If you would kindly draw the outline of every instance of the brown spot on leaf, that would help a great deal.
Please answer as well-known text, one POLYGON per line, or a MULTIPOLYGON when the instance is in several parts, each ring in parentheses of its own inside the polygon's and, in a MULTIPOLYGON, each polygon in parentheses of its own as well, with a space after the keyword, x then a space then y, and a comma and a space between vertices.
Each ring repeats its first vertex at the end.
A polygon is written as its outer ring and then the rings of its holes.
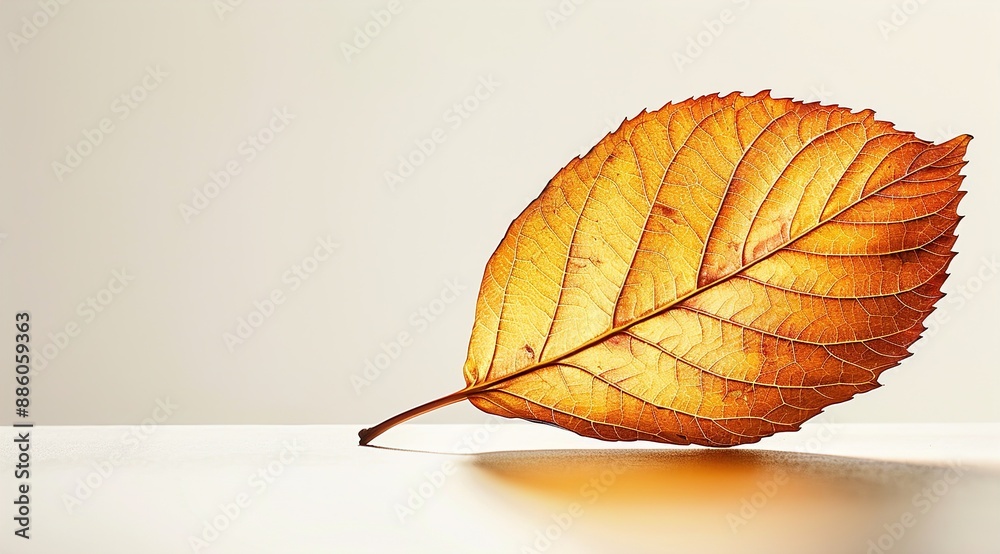
POLYGON ((676 209, 656 201, 652 206, 652 214, 669 219, 675 223, 677 223, 680 217, 680 213, 676 209))

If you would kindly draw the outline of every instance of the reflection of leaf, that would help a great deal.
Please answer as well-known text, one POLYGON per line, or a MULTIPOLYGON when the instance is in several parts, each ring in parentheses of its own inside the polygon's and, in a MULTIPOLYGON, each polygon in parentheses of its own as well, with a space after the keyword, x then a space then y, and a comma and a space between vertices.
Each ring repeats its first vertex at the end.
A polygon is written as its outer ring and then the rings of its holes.
POLYGON ((907 356, 940 292, 953 251, 967 134, 936 146, 874 119, 872 112, 773 99, 765 92, 752 96, 707 96, 670 105, 627 121, 583 157, 571 160, 514 222, 486 266, 465 370, 466 389, 402 414, 361 434, 363 444, 395 424, 428 410, 467 398, 485 412, 555 424, 583 435, 609 440, 641 440, 722 446, 753 442, 777 432, 794 430, 825 407, 876 387, 879 374, 907 356))

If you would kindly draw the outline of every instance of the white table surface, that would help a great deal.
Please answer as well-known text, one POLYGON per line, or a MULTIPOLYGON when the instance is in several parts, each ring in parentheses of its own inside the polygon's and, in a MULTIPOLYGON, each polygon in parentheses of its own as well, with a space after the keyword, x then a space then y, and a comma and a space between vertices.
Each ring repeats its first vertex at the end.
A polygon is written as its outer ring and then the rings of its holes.
POLYGON ((755 445, 724 450, 676 447, 645 443, 604 443, 538 424, 498 424, 485 416, 480 425, 404 424, 375 440, 383 448, 357 447, 357 426, 202 426, 116 427, 38 427, 32 433, 30 541, 13 537, 13 432, 7 427, 0 450, 4 466, 1 552, 61 554, 255 553, 414 552, 444 553, 603 552, 821 554, 873 553, 956 554, 1000 553, 1000 424, 942 425, 860 425, 806 424, 800 432, 775 436, 755 445))

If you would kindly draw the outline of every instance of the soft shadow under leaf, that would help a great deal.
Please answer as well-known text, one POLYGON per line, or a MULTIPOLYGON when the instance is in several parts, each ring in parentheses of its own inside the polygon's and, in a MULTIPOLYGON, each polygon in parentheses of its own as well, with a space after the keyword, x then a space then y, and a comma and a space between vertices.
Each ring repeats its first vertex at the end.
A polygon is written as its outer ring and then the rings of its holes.
MULTIPOLYGON (((645 552, 719 552, 726 551, 782 553, 867 552, 869 542, 886 532, 884 525, 898 522, 903 513, 912 513, 919 524, 894 544, 893 554, 912 552, 935 530, 934 521, 951 520, 961 515, 968 526, 983 525, 984 513, 970 508, 985 505, 999 487, 995 474, 983 489, 983 475, 963 470, 954 487, 973 492, 973 506, 963 506, 939 497, 925 514, 914 499, 956 470, 944 466, 880 461, 824 455, 756 450, 679 450, 613 449, 605 450, 538 450, 480 454, 465 462, 484 476, 486 492, 515 510, 532 514, 542 532, 560 516, 578 508, 581 515, 572 517, 573 536, 600 551, 645 552)), ((555 542, 549 552, 566 552, 555 542)))

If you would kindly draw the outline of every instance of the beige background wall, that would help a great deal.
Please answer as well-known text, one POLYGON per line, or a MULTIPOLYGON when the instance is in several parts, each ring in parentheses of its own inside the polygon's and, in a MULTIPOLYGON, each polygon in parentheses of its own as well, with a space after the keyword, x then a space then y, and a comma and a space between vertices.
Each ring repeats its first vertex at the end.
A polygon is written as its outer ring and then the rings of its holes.
MULTIPOLYGON (((868 109, 925 139, 973 133, 960 236, 944 306, 913 358, 883 376, 885 387, 827 411, 835 421, 997 421, 1000 413, 996 335, 1000 280, 994 275, 1000 230, 997 152, 1000 147, 999 6, 995 1, 711 2, 319 2, 211 1, 115 2, 69 2, 4 1, 0 7, 0 182, 0 320, 12 322, 0 343, 13 351, 13 313, 27 308, 34 318, 32 343, 52 360, 36 365, 31 418, 45 424, 126 424, 166 413, 170 423, 292 423, 371 422, 463 386, 461 373, 481 270, 509 223, 557 170, 626 118, 668 102, 711 92, 774 90, 774 94, 868 109), (413 172, 390 185, 384 175, 428 140, 436 145, 413 172), (387 366, 356 392, 367 361, 387 366), (704 30, 702 49, 684 51, 704 30), (677 54, 692 55, 679 68, 677 54)), ((477 421, 483 417, 467 404, 424 417, 421 421, 477 421)), ((12 406, 12 367, 0 391, 1 406, 12 406)))

